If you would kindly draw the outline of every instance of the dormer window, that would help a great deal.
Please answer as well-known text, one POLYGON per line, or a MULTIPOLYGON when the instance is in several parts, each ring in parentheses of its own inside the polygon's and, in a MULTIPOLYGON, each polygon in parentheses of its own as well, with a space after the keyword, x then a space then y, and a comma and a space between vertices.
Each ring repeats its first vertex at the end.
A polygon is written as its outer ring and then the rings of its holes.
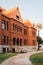
POLYGON ((17 15, 16 14, 16 19, 19 20, 19 16, 17 15))

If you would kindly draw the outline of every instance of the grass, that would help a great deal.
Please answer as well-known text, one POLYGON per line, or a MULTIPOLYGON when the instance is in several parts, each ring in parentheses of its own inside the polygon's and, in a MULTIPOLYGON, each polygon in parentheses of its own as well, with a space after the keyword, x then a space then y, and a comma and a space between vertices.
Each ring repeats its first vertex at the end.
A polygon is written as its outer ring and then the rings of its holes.
POLYGON ((0 63, 1 63, 5 60, 9 58, 18 54, 19 53, 8 53, 4 54, 0 54, 0 63))
POLYGON ((38 53, 33 55, 30 57, 31 63, 32 61, 33 65, 43 65, 43 53, 38 53))

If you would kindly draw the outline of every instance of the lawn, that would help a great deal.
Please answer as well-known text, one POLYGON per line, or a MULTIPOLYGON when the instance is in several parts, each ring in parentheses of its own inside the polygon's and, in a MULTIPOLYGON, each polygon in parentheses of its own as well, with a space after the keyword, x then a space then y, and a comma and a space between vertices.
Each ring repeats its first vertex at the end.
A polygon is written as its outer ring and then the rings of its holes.
POLYGON ((43 65, 43 53, 38 53, 33 55, 30 57, 31 63, 32 61, 33 65, 43 65))
POLYGON ((0 54, 0 63, 1 63, 5 60, 9 58, 18 54, 19 53, 8 53, 4 54, 0 54))

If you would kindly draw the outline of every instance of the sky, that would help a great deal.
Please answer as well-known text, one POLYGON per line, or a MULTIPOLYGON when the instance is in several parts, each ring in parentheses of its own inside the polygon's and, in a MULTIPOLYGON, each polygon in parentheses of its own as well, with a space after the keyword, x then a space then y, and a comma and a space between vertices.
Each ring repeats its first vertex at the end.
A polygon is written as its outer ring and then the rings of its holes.
POLYGON ((12 8, 16 6, 18 6, 21 13, 21 15, 24 21, 24 19, 29 19, 31 23, 36 23, 34 24, 41 23, 42 25, 42 29, 40 31, 40 35, 43 39, 43 0, 0 0, 0 6, 1 6, 6 9, 8 9, 12 8))

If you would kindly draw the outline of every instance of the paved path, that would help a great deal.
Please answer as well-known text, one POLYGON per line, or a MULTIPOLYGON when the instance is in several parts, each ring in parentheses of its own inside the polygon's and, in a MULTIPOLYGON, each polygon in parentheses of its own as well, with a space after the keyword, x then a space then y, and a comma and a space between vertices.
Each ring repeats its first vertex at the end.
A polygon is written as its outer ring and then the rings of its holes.
POLYGON ((14 56, 8 59, 2 63, 0 65, 34 65, 30 62, 29 58, 32 54, 37 53, 41 52, 40 51, 38 52, 31 52, 23 54, 20 54, 16 56, 14 56))

